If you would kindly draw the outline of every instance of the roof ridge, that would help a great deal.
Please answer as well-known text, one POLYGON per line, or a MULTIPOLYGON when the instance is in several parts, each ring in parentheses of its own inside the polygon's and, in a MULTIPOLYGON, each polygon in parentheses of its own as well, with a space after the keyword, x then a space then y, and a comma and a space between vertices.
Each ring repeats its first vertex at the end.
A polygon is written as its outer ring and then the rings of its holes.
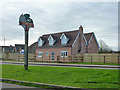
POLYGON ((82 33, 85 34, 91 34, 95 32, 90 32, 88 33, 82 33))
POLYGON ((55 33, 47 34, 41 35, 44 36, 51 35, 63 33, 71 32, 80 31, 78 30, 70 30, 72 31, 67 31, 55 33))

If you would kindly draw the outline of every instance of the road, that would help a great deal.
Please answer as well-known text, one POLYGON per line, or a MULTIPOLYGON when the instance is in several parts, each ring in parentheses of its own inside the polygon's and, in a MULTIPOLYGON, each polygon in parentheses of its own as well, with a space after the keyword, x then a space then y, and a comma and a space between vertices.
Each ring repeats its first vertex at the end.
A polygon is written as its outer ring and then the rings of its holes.
MULTIPOLYGON (((40 88, 39 88, 28 86, 19 85, 7 83, 0 82, 0 83, 2 86, 2 88, 26 88, 26 89, 29 88, 30 90, 30 88, 33 90, 48 90, 48 89, 40 88), (32 89, 32 88, 33 88, 34 89, 32 89)), ((53 90, 51 89, 49 89, 49 90, 53 90)), ((19 90, 20 89, 18 89, 18 90, 19 90)), ((25 89, 23 89, 23 90, 24 90, 25 89)))
POLYGON ((36 87, 31 87, 19 85, 7 83, 3 83, 2 81, 2 88, 34 88, 36 87))
MULTIPOLYGON (((67 64, 53 63, 43 63, 33 62, 29 62, 29 66, 48 66, 61 67, 71 67, 84 68, 89 68, 102 69, 120 69, 120 66, 114 65, 93 65, 79 64, 67 64)), ((3 61, 5 62, 1 62, 0 64, 4 64, 17 65, 24 65, 24 62, 13 62, 3 61)))

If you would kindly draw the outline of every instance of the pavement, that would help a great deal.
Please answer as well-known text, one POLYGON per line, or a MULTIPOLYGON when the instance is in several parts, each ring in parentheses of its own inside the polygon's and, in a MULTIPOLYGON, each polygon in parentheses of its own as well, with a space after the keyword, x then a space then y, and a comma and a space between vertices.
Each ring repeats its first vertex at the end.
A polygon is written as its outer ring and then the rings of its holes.
POLYGON ((31 87, 19 85, 7 83, 3 83, 2 81, 2 88, 34 88, 36 87, 31 87))
MULTIPOLYGON (((63 64, 59 63, 45 63, 33 62, 29 62, 28 65, 31 66, 51 66, 64 67, 71 67, 84 68, 89 68, 102 69, 120 69, 120 66, 118 65, 119 66, 115 65, 97 65, 83 64, 67 64, 61 63, 63 64)), ((24 62, 20 62, 6 61, 2 61, 0 64, 5 64, 18 65, 24 65, 24 62)))
MULTIPOLYGON (((6 88, 6 89, 9 88, 16 88, 16 90, 17 90, 17 88, 21 89, 19 88, 23 89, 23 90, 28 88, 34 90, 38 89, 41 90, 48 90, 48 89, 41 88, 34 87, 28 86, 19 85, 7 83, 0 82, 0 84, 1 84, 3 89, 6 88)), ((53 89, 49 89, 50 90, 51 90, 53 89)))
MULTIPOLYGON (((66 86, 60 85, 48 84, 33 82, 25 81, 10 79, 0 78, 1 81, 8 81, 20 83, 27 84, 31 84, 35 85, 46 86, 51 87, 51 89, 50 88, 48 89, 50 90, 67 90, 65 89, 69 90, 67 89, 72 90, 91 90, 93 89, 89 89, 74 87, 66 86)), ((36 90, 36 89, 45 90, 49 90, 47 89, 45 88, 38 88, 26 86, 17 85, 17 87, 15 84, 3 83, 4 87, 3 85, 3 88, 14 88, 12 87, 17 88, 28 88, 32 89, 32 88, 36 90)))

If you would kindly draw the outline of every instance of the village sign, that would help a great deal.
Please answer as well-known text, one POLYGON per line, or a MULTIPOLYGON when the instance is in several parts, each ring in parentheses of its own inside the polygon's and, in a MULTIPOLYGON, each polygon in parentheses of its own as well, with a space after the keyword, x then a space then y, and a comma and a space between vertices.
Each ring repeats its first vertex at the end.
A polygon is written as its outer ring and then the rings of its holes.
POLYGON ((24 14, 20 15, 19 20, 19 25, 20 25, 24 28, 25 32, 25 44, 24 57, 24 66, 25 70, 28 70, 28 32, 30 28, 34 28, 33 20, 31 19, 29 14, 25 14, 23 15, 24 14))

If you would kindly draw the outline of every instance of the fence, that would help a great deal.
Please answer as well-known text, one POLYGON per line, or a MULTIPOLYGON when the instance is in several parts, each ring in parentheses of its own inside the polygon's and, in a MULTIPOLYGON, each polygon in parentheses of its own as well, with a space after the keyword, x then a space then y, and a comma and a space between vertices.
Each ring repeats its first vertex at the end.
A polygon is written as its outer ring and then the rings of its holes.
MULTIPOLYGON (((3 60, 11 60, 24 61, 24 54, 18 53, 2 53, 1 55, 3 56, 0 56, 3 60)), ((35 61, 36 60, 36 56, 34 54, 30 53, 28 55, 28 60, 31 61, 35 61)))
MULTIPOLYGON (((31 53, 29 53, 28 56, 28 60, 30 61, 34 61, 49 62, 70 62, 68 63, 75 62, 79 62, 83 63, 81 62, 97 63, 111 63, 120 64, 120 54, 82 54, 74 56, 68 56, 64 57, 58 56, 54 56, 54 58, 51 56, 35 57, 37 56, 31 53)), ((24 59, 24 54, 16 53, 2 53, 1 55, 0 53, 0 58, 7 60, 14 60, 23 61, 24 59)))
POLYGON ((97 63, 111 63, 120 64, 120 54, 84 54, 84 62, 97 63))
POLYGON ((78 62, 82 63, 82 62, 97 63, 111 63, 120 64, 120 54, 79 54, 81 55, 70 56, 64 57, 58 56, 54 56, 54 60, 53 61, 51 56, 49 56, 37 57, 36 61, 47 62, 68 62, 69 63, 74 62, 78 62))

